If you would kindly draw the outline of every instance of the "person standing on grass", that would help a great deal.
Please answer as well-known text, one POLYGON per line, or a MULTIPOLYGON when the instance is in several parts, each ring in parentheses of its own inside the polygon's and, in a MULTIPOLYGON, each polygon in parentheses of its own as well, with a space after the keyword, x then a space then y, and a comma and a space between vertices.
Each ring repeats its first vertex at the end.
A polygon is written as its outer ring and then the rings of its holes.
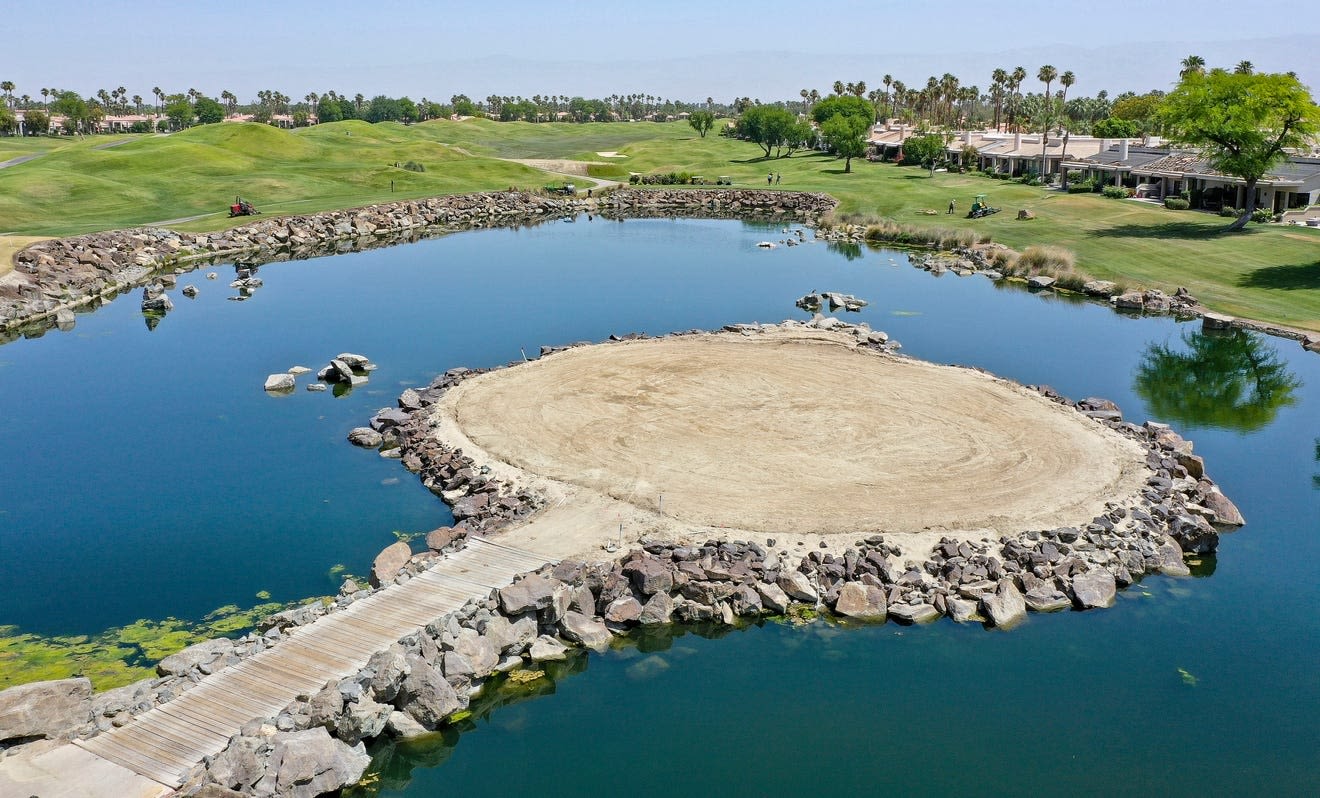
POLYGON ((773 183, 774 175, 773 173, 768 173, 767 176, 767 185, 771 185, 773 183))
POLYGON ((954 214, 956 206, 956 200, 950 200, 947 213, 950 214, 954 214))
POLYGON ((781 183, 782 179, 782 174, 780 173, 776 173, 775 178, 775 183, 777 184, 781 183))

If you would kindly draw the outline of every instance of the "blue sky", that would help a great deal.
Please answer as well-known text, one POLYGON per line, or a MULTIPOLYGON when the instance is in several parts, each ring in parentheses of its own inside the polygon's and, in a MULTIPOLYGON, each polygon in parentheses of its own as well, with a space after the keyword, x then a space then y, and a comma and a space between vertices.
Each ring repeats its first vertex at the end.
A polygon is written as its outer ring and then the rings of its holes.
POLYGON ((122 85, 146 97, 157 84, 167 91, 235 92, 245 101, 265 87, 299 98, 309 91, 401 95, 446 99, 453 94, 580 94, 590 96, 637 92, 684 99, 787 98, 813 86, 825 92, 834 80, 863 80, 876 87, 886 72, 912 86, 947 71, 984 88, 993 67, 1025 66, 1032 75, 1043 62, 1078 74, 1077 93, 1169 88, 1183 56, 1197 52, 1213 66, 1251 59, 1261 71, 1296 71, 1313 89, 1320 86, 1320 13, 1289 14, 1281 4, 1264 11, 1244 11, 1241 0, 1094 1, 1038 0, 811 2, 730 2, 679 0, 655 3, 502 0, 498 3, 451 3, 414 0, 144 1, 137 2, 46 0, 10 4, 5 13, 5 46, 0 52, 0 78, 18 83, 17 93, 38 96, 41 87, 63 87, 86 93, 122 85))

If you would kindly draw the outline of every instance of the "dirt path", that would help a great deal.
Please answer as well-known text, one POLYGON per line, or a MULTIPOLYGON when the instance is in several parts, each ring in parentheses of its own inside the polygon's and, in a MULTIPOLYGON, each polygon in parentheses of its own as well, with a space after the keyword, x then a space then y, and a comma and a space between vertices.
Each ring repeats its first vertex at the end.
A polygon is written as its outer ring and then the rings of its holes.
POLYGON ((1144 454, 1136 445, 1101 426, 1012 383, 978 372, 858 350, 849 336, 798 327, 750 336, 702 335, 579 348, 463 382, 435 406, 436 435, 501 475, 548 498, 551 506, 530 524, 510 532, 509 542, 559 556, 593 556, 622 530, 626 545, 644 534, 667 539, 776 538, 780 546, 841 548, 874 531, 901 536, 912 556, 921 555, 943 535, 973 539, 1086 522, 1104 510, 1105 501, 1135 495, 1145 482, 1144 454))
POLYGON ((622 182, 592 177, 588 173, 588 167, 592 165, 606 165, 601 162, 567 160, 559 159, 499 159, 524 165, 553 174, 582 181, 590 181, 593 185, 588 188, 599 189, 622 186, 622 182))

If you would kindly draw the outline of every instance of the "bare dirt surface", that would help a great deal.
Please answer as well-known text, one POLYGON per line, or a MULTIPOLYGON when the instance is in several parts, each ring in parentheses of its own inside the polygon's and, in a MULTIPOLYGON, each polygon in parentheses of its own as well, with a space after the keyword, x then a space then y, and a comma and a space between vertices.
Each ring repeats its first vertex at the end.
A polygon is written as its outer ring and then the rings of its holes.
POLYGON ((1141 448, 1100 425, 1015 384, 971 369, 941 366, 857 348, 853 336, 793 326, 750 335, 708 334, 581 347, 471 379, 448 392, 432 411, 438 437, 504 478, 548 498, 548 507, 504 539, 553 556, 591 557, 612 541, 627 547, 643 536, 675 540, 776 538, 777 550, 820 546, 840 550, 867 534, 884 533, 905 542, 904 555, 924 555, 943 535, 977 540, 1028 530, 1086 523, 1105 509, 1104 503, 1137 494, 1147 475, 1141 448))
POLYGON ((12 271, 14 266, 13 258, 21 250, 34 243, 48 239, 48 237, 36 236, 18 236, 0 235, 0 277, 12 271))

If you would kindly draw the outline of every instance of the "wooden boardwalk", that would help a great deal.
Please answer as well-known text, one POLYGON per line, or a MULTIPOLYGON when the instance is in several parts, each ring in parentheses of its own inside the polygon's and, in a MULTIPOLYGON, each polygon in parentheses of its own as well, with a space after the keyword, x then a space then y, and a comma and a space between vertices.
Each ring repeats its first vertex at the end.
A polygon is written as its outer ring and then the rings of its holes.
POLYGON ((219 753, 249 720, 274 716, 300 696, 317 693, 327 682, 349 676, 365 666, 370 656, 476 597, 484 597, 494 588, 508 586, 516 575, 539 568, 551 560, 532 553, 472 537, 466 545, 401 586, 393 586, 299 628, 274 647, 208 677, 172 701, 148 711, 129 724, 76 743, 85 750, 170 787, 179 787, 190 769, 206 756, 219 753))

